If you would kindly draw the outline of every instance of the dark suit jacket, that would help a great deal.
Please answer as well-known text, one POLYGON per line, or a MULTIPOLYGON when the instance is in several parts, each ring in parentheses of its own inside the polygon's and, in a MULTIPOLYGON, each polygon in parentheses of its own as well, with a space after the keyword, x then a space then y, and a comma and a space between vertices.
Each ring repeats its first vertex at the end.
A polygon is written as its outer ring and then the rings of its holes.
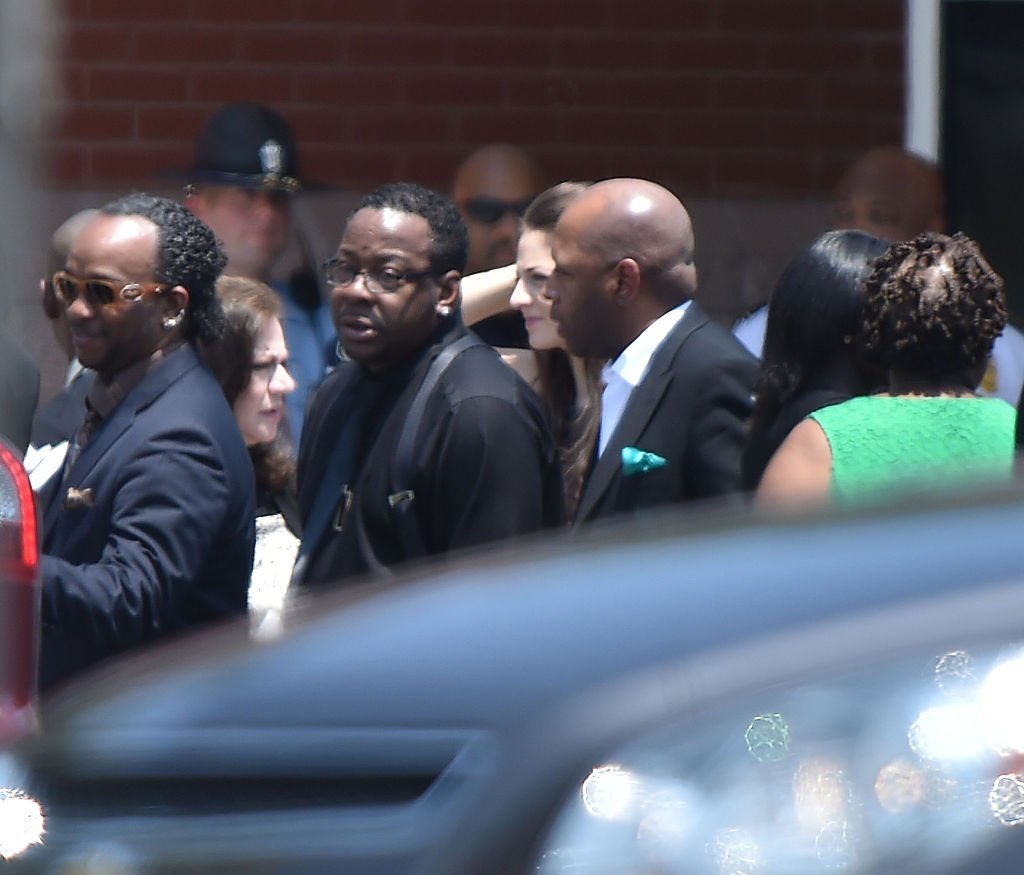
POLYGON ((688 500, 715 497, 740 490, 740 457, 752 404, 751 393, 756 374, 756 361, 729 332, 713 321, 693 301, 678 324, 654 354, 644 379, 632 392, 619 424, 587 478, 574 524, 688 500), (644 473, 624 473, 620 453, 625 446, 660 455, 667 464, 644 473))
POLYGON ((29 354, 18 344, 7 336, 0 335, 0 433, 5 437, 23 454, 28 447, 32 420, 38 399, 40 380, 38 368, 29 354))
POLYGON ((82 423, 86 414, 85 399, 95 375, 92 370, 83 369, 74 376, 73 380, 52 398, 38 408, 32 422, 31 444, 36 447, 58 444, 66 440, 70 441, 82 423))
POLYGON ((253 557, 255 506, 252 466, 232 413, 216 381, 188 344, 170 355, 133 388, 95 431, 62 483, 60 471, 40 490, 39 504, 43 514, 41 687, 49 686, 109 655, 185 630, 195 624, 245 611, 253 557))

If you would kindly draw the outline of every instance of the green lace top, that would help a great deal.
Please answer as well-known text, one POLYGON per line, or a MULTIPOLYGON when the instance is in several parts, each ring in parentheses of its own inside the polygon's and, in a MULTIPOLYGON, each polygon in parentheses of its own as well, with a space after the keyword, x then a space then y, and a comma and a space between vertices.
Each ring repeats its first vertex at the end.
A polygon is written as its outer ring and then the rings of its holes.
POLYGON ((1012 477, 1015 447, 1014 436, 1016 410, 999 398, 911 396, 864 396, 810 414, 826 434, 832 453, 831 492, 837 500, 845 502, 874 498, 900 491, 972 486, 1012 477))

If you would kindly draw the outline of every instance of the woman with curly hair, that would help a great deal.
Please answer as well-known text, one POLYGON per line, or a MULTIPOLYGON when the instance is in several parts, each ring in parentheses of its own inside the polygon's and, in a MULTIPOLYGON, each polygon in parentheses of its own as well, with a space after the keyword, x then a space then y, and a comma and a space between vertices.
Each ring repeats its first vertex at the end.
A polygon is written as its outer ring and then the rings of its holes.
POLYGON ((281 429, 285 409, 284 400, 297 386, 287 369, 288 355, 281 322, 282 304, 277 294, 266 284, 249 278, 224 276, 217 280, 216 290, 223 307, 226 325, 221 340, 204 345, 200 351, 219 382, 238 423, 253 465, 257 492, 256 549, 249 594, 249 609, 255 636, 271 635, 279 626, 280 611, 298 547, 299 519, 295 489, 295 466, 281 429))
POLYGON ((967 485, 1012 477, 1016 410, 1001 399, 977 397, 975 390, 983 374, 996 337, 1002 332, 1007 318, 1002 279, 991 269, 975 242, 960 234, 925 233, 910 241, 893 243, 878 261, 867 283, 862 339, 866 350, 888 373, 888 390, 818 410, 796 427, 770 462, 757 493, 759 503, 817 500, 856 501, 940 486, 967 485))
POLYGON ((845 230, 825 232, 789 264, 778 281, 770 299, 763 351, 755 392, 756 400, 741 464, 744 488, 755 490, 768 463, 792 429, 813 411, 866 394, 885 382, 883 374, 866 364, 859 342, 865 297, 865 283, 877 258, 886 251, 887 242, 860 230, 845 230))

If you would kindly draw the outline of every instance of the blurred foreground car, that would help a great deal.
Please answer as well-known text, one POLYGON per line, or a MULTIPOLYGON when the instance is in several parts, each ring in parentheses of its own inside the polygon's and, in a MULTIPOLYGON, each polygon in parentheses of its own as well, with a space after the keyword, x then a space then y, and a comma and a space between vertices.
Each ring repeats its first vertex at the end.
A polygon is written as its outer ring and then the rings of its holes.
POLYGON ((119 664, 69 689, 43 709, 44 732, 17 747, 18 760, 47 816, 46 840, 15 861, 11 871, 157 873, 603 873, 979 873, 1021 871, 1024 837, 1024 496, 1016 493, 974 502, 792 520, 726 519, 689 529, 674 515, 593 531, 577 539, 528 542, 390 585, 308 599, 296 606, 282 638, 249 644, 244 625, 206 634, 119 664))
POLYGON ((4 751, 14 740, 36 727, 36 666, 38 649, 39 615, 37 520, 34 499, 28 478, 18 457, 5 440, 0 437, 0 860, 15 856, 39 837, 42 825, 38 805, 24 795, 17 772, 4 751))

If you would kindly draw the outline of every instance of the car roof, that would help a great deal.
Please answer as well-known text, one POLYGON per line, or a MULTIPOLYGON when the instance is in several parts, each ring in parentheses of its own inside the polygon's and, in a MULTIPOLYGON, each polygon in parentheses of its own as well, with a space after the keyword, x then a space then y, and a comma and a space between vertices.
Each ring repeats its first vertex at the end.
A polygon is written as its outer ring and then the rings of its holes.
POLYGON ((77 686, 46 707, 45 722, 86 729, 91 725, 168 729, 187 726, 275 725, 299 715, 310 725, 337 724, 339 713, 353 726, 497 726, 574 693, 650 666, 839 616, 1018 576, 1023 555, 1015 533, 1024 531, 1024 499, 1015 491, 982 500, 813 516, 789 520, 732 512, 712 514, 699 523, 675 513, 601 527, 579 537, 534 539, 497 551, 481 551, 447 567, 418 570, 387 586, 371 586, 299 599, 283 638, 269 643, 247 643, 242 625, 164 647, 77 686))

